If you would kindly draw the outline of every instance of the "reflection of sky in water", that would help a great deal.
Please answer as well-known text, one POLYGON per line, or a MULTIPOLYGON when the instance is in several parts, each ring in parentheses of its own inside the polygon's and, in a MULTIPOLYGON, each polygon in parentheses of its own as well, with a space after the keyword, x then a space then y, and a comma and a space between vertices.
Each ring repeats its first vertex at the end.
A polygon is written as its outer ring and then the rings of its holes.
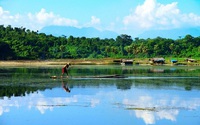
POLYGON ((176 118, 180 111, 181 110, 196 110, 200 105, 200 98, 192 98, 188 100, 182 99, 184 98, 175 97, 171 97, 164 95, 153 96, 147 95, 143 95, 145 96, 140 96, 136 98, 138 99, 128 99, 128 98, 123 100, 124 107, 130 110, 133 109, 137 118, 142 118, 146 124, 155 124, 156 120, 166 119, 167 120, 176 121, 176 118))
POLYGON ((11 97, 10 99, 6 97, 0 100, 0 115, 1 115, 5 112, 9 112, 11 107, 21 108, 22 107, 26 107, 29 109, 35 108, 40 111, 41 114, 44 114, 46 110, 48 110, 53 111, 54 107, 71 106, 76 106, 91 107, 95 107, 99 102, 99 100, 89 96, 74 95, 70 97, 45 97, 41 92, 37 93, 36 92, 32 94, 31 94, 21 98, 22 97, 11 97), (78 102, 82 100, 85 99, 85 102, 78 102))
MULTIPOLYGON (((55 113, 59 111, 58 109, 66 109, 72 108, 75 113, 75 111, 79 112, 83 111, 87 109, 94 109, 94 114, 101 114, 102 110, 106 111, 103 117, 104 118, 117 115, 114 113, 121 113, 121 122, 125 117, 129 117, 133 119, 132 123, 130 121, 129 125, 135 123, 137 121, 133 121, 137 118, 138 120, 142 119, 145 124, 155 124, 161 120, 165 120, 169 121, 176 122, 179 115, 187 117, 193 117, 189 115, 197 115, 198 119, 200 114, 199 115, 200 99, 199 97, 200 93, 197 91, 183 91, 179 90, 178 92, 174 90, 153 90, 139 89, 133 88, 130 90, 122 91, 124 90, 117 90, 110 87, 103 88, 73 88, 71 93, 66 93, 60 88, 55 88, 51 90, 46 90, 43 92, 37 92, 27 95, 24 97, 13 97, 9 98, 5 97, 0 100, 0 116, 6 115, 8 113, 14 114, 14 110, 20 109, 22 114, 24 109, 27 113, 35 111, 39 111, 41 115, 48 114, 50 111, 55 113)), ((184 122, 188 118, 182 119, 184 122)), ((54 119, 53 117, 49 119, 54 119)))

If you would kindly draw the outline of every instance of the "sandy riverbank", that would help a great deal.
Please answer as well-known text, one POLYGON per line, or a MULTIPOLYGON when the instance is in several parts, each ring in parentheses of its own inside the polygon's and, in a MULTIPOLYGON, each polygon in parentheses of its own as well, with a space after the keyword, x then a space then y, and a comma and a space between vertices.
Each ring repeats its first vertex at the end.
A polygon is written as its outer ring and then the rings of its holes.
MULTIPOLYGON (((49 60, 16 60, 4 61, 0 61, 0 67, 9 66, 51 66, 64 65, 68 63, 69 63, 73 65, 103 65, 120 64, 112 61, 115 59, 107 58, 105 59, 67 59, 49 60)), ((150 65, 148 61, 148 59, 134 59, 134 60, 133 64, 146 65, 150 65)), ((187 65, 196 66, 200 66, 200 62, 199 61, 195 63, 191 63, 183 62, 184 61, 180 62, 180 61, 176 64, 181 65, 187 65)), ((172 65, 171 62, 167 61, 166 61, 164 65, 172 65)))
POLYGON ((101 65, 112 64, 113 62, 113 60, 111 59, 95 59, 91 60, 81 59, 68 59, 64 60, 64 59, 62 60, 20 60, 4 61, 0 61, 0 65, 1 67, 6 66, 49 66, 60 65, 64 65, 68 63, 72 64, 73 65, 101 65))

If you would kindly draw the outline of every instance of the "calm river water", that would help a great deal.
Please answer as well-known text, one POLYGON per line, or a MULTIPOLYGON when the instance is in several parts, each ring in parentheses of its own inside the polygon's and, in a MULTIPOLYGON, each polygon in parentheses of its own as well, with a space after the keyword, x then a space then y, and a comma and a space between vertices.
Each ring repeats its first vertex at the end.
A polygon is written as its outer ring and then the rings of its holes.
POLYGON ((180 67, 166 66, 78 66, 72 66, 69 72, 69 77, 60 78, 61 72, 61 66, 43 67, 0 67, 0 125, 68 125, 137 125, 200 125, 200 67, 196 67, 178 66, 180 67), (51 76, 57 76, 58 78, 52 79, 51 76))

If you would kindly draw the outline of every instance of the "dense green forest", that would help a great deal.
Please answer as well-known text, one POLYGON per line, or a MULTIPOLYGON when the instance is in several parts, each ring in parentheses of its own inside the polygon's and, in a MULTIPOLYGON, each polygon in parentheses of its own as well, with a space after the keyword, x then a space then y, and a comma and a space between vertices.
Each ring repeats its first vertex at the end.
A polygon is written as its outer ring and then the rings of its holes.
POLYGON ((82 37, 64 36, 56 37, 52 35, 47 35, 43 33, 39 33, 22 27, 15 27, 0 25, 0 60, 29 59, 57 59, 68 58, 72 59, 81 58, 133 58, 148 57, 146 58, 155 57, 200 57, 200 37, 194 37, 190 35, 186 35, 184 38, 180 38, 176 40, 163 38, 159 37, 153 39, 147 38, 149 39, 144 39, 136 38, 132 39, 131 36, 124 34, 119 36, 115 39, 110 39, 90 38, 82 37))

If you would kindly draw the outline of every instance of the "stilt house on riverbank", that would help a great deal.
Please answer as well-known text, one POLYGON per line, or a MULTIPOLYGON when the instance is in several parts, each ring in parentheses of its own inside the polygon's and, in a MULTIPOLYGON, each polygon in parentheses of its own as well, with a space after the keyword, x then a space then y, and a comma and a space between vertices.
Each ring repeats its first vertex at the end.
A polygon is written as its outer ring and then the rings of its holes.
POLYGON ((121 64, 122 65, 133 65, 133 60, 128 59, 130 60, 122 59, 121 64))
POLYGON ((124 59, 118 59, 120 60, 115 60, 112 62, 119 63, 122 65, 133 65, 133 60, 129 59, 130 60, 124 59))
POLYGON ((165 59, 163 58, 151 58, 150 60, 149 58, 149 63, 153 65, 161 65, 165 63, 165 59))
POLYGON ((184 60, 188 62, 188 63, 197 62, 195 59, 186 58, 188 59, 184 60))

